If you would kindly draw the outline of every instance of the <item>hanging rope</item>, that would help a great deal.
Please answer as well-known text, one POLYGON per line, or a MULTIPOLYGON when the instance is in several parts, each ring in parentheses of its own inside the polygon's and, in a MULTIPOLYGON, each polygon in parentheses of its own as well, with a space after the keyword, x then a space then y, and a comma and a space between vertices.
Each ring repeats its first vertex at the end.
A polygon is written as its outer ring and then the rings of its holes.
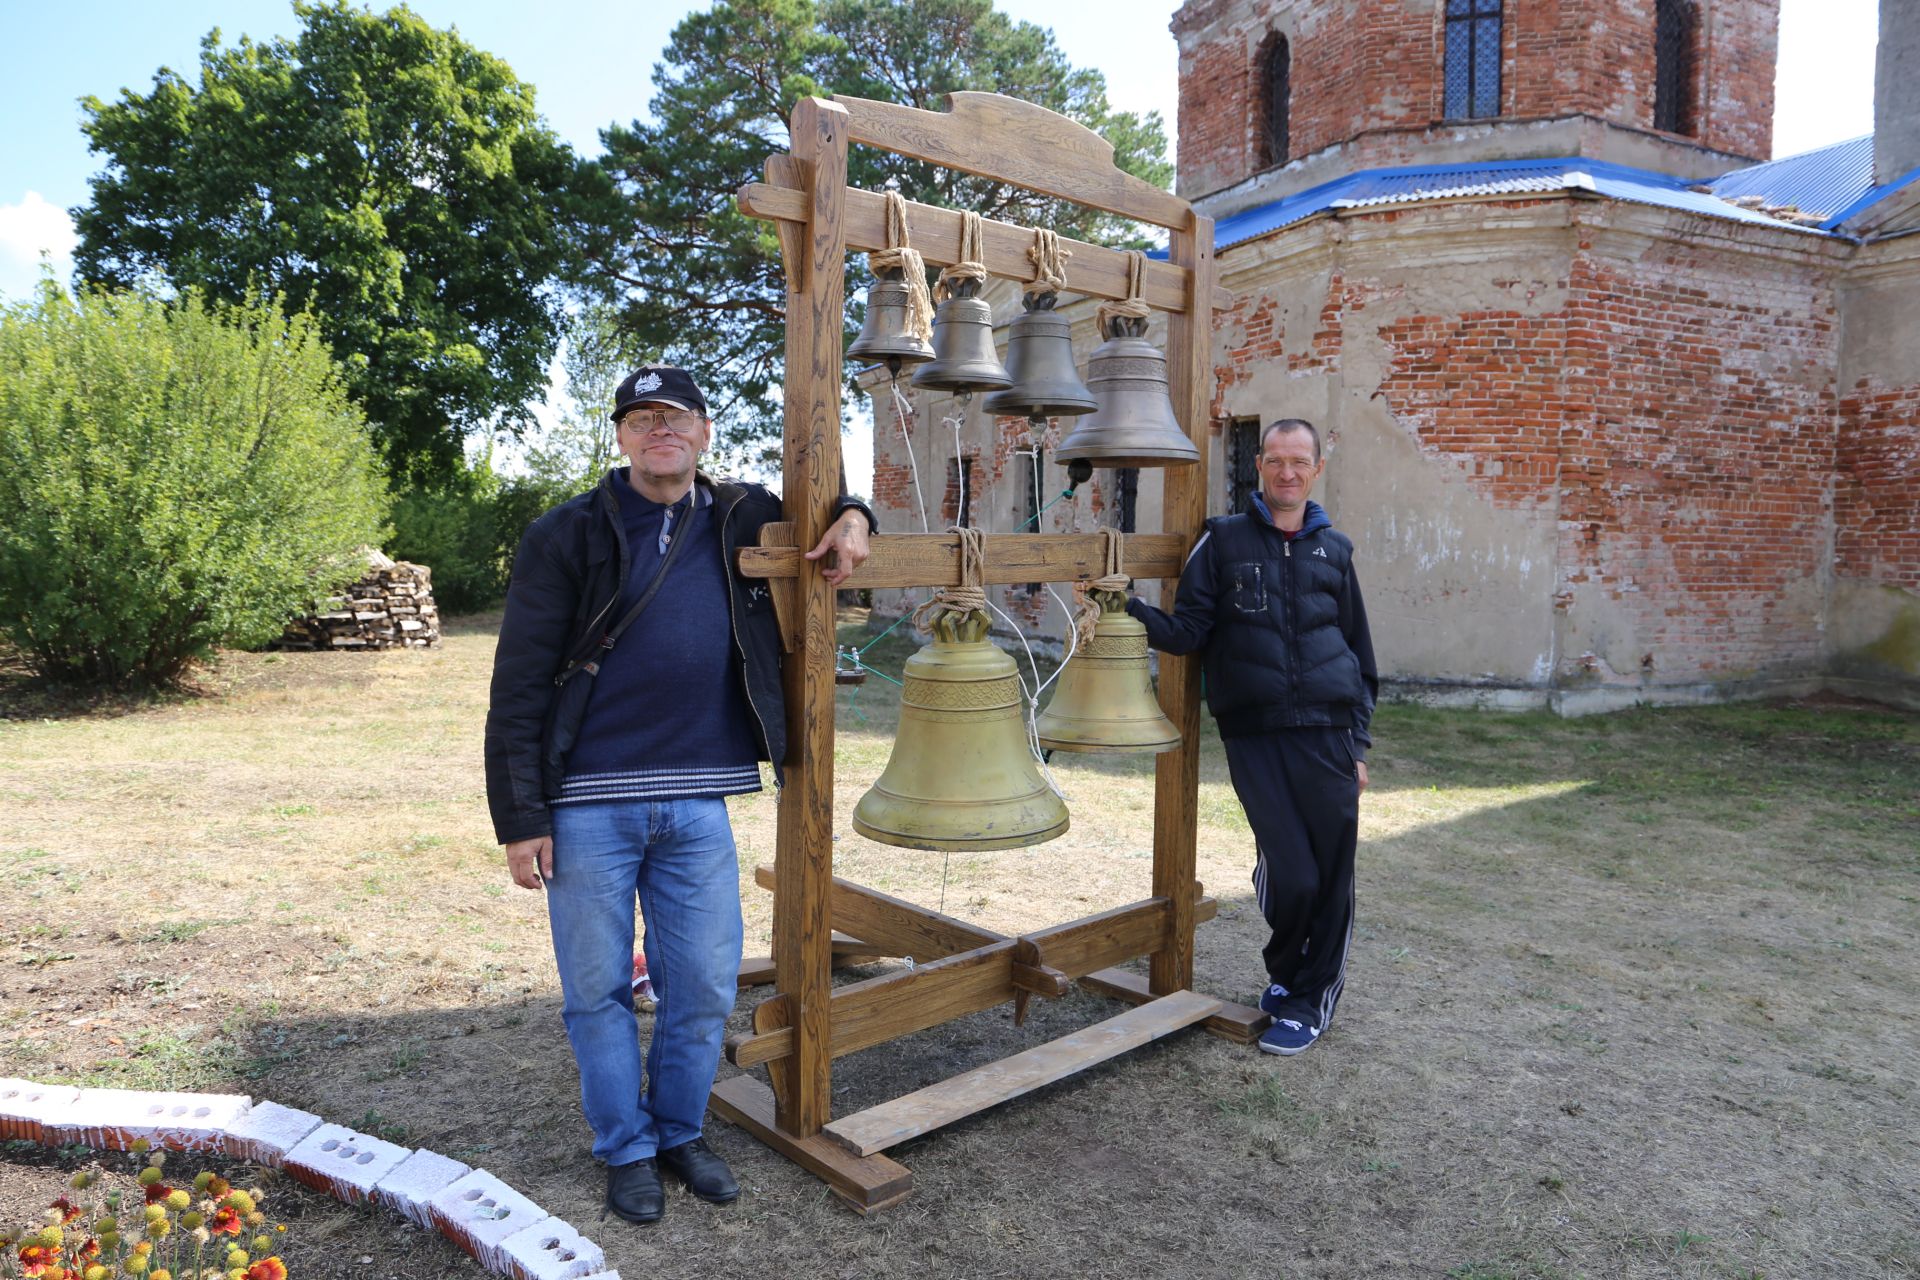
POLYGON ((894 268, 902 271, 910 293, 909 330, 923 342, 928 341, 931 335, 932 309, 922 255, 910 246, 905 199, 898 191, 884 192, 886 248, 868 253, 868 265, 876 273, 894 268))
POLYGON ((1072 254, 1060 244, 1058 235, 1049 229, 1035 229, 1034 242, 1029 248, 1027 256, 1036 269, 1036 281, 1025 290, 1026 294, 1057 293, 1066 286, 1065 265, 1072 254))
POLYGON ((938 300, 944 301, 952 296, 952 282, 962 280, 984 281, 989 274, 984 262, 983 220, 977 212, 968 211, 963 213, 963 222, 960 243, 960 260, 940 272, 937 291, 938 300))
POLYGON ((1126 251, 1128 280, 1127 295, 1124 300, 1102 303, 1098 309, 1098 325, 1101 333, 1108 334, 1110 321, 1120 319, 1144 319, 1150 316, 1152 310, 1143 297, 1144 272, 1147 259, 1144 252, 1137 250, 1126 251))
POLYGON ((1130 580, 1124 572, 1123 532, 1111 527, 1103 527, 1098 530, 1103 546, 1103 575, 1088 582, 1076 582, 1074 589, 1075 600, 1074 625, 1078 642, 1083 646, 1091 642, 1103 609, 1092 593, 1099 592, 1124 593, 1130 580))
POLYGON ((914 612, 916 627, 927 632, 941 614, 950 614, 962 618, 976 611, 984 611, 988 606, 984 585, 984 534, 977 528, 956 526, 947 531, 959 536, 961 559, 961 580, 958 586, 940 588, 914 612))

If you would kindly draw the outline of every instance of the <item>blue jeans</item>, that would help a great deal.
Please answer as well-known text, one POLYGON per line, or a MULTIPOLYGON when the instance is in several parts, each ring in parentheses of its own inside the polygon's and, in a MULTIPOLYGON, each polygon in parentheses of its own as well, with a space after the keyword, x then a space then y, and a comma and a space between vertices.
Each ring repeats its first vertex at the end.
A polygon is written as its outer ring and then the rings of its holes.
POLYGON ((550 924, 563 993, 563 1018, 580 1073, 583 1109, 595 1136, 594 1155, 612 1166, 646 1158, 700 1136, 706 1103, 717 1071, 726 1019, 734 1006, 743 938, 736 852, 724 801, 718 798, 557 806, 553 811, 553 874, 546 887, 550 924), (644 952, 660 1004, 643 1070, 631 992, 635 895, 646 920, 644 952))

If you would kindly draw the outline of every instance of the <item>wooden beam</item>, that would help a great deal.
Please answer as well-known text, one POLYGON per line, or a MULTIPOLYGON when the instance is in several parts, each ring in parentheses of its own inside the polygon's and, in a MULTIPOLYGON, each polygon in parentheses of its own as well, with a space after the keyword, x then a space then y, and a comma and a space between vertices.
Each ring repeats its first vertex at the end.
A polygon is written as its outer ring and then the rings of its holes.
MULTIPOLYGON (((1166 945, 1168 930, 1174 917, 1169 901, 1156 897, 1075 921, 1021 935, 1019 941, 1031 948, 1017 954, 1024 963, 1052 968, 1073 978, 1157 951, 1166 945)), ((1194 919, 1211 918, 1218 910, 1213 899, 1203 899, 1195 906, 1194 919)))
MULTIPOLYGON (((781 563, 788 571, 770 579, 769 587, 784 654, 794 654, 801 646, 801 611, 799 579, 805 561, 794 537, 793 525, 785 520, 762 525, 757 536, 760 548, 774 547, 787 551, 781 563)), ((757 552, 757 548, 743 548, 739 553, 743 576, 762 576, 745 573, 744 566, 757 552)))
POLYGON ((864 1216, 898 1204, 912 1192, 912 1174, 907 1168, 884 1156, 852 1157, 841 1144, 819 1135, 801 1139, 781 1128, 775 1118, 775 1099, 764 1084, 744 1074, 716 1083, 709 1100, 714 1113, 741 1127, 769 1147, 825 1181, 833 1193, 864 1216))
MULTIPOLYGON (((861 940, 851 938, 836 932, 833 936, 833 965, 835 969, 873 962, 891 957, 886 953, 861 940)), ((774 983, 777 977, 772 956, 745 958, 741 961, 738 978, 738 986, 743 988, 774 983)))
MULTIPOLYGON (((1066 292, 1108 299, 1127 297, 1127 259, 1121 251, 1063 237, 1060 243, 1073 254, 1066 267, 1066 292)), ((959 211, 907 201, 910 240, 929 266, 944 267, 959 261, 959 240, 963 216, 959 211)), ((1026 251, 1034 242, 1031 228, 983 218, 984 264, 993 275, 1031 283, 1037 272, 1026 251)), ((783 225, 802 218, 807 207, 803 194, 771 182, 742 185, 735 196, 739 209, 749 216, 783 225)), ((885 247, 884 196, 852 187, 847 190, 847 246, 850 251, 871 251, 885 247)), ((1148 260, 1143 279, 1143 297, 1159 310, 1176 311, 1188 305, 1184 274, 1157 260, 1148 260)), ((1207 294, 1213 310, 1223 310, 1233 306, 1234 294, 1216 287, 1207 294)))
MULTIPOLYGON (((983 579, 988 585, 1046 581, 1090 581, 1105 574, 1101 542, 1096 534, 987 534, 983 579)), ((870 558, 852 573, 845 585, 849 589, 960 585, 959 544, 956 535, 942 534, 881 534, 872 536, 870 558)), ((790 581, 799 577, 806 565, 790 526, 778 521, 762 528, 759 546, 740 549, 737 566, 742 577, 790 581)), ((1177 576, 1193 539, 1171 534, 1127 535, 1123 549, 1123 571, 1140 579, 1177 576)))
MULTIPOLYGON (((798 1140, 815 1136, 830 1116, 831 865, 833 798, 835 591, 816 565, 798 577, 800 646, 782 662, 787 723, 784 785, 779 791, 772 946, 778 992, 788 999, 795 1051, 772 1069, 782 1075, 774 1088, 778 1129, 798 1140)), ((806 199, 804 253, 788 261, 783 447, 784 514, 799 541, 811 547, 825 534, 839 483, 845 255, 845 203, 849 120, 845 110, 817 97, 797 102, 790 121, 793 173, 802 176, 806 199)))
MULTIPOLYGON (((1158 686, 1162 710, 1182 736, 1179 746, 1156 757, 1152 894, 1170 900, 1172 912, 1165 944, 1151 960, 1151 990, 1161 996, 1192 986, 1195 919, 1193 913, 1197 850, 1197 798, 1199 759, 1199 662, 1192 656, 1161 655, 1158 686)), ((1200 452, 1200 465, 1169 469, 1164 481, 1163 530, 1195 538, 1205 517, 1210 432, 1209 416, 1214 386, 1211 321, 1204 311, 1170 317, 1168 325, 1168 362, 1171 397, 1177 419, 1200 452)), ((1170 262, 1185 269, 1195 297, 1209 297, 1215 279, 1213 220, 1196 214, 1188 227, 1174 229, 1169 244, 1170 262)), ((1178 580, 1170 576, 1162 585, 1163 605, 1174 600, 1178 580)))
MULTIPOLYGON (((1204 1030, 1237 1043, 1248 1044, 1255 1042, 1271 1021, 1270 1016, 1255 1007, 1222 1000, 1219 1012, 1209 1016, 1202 1025, 1204 1030)), ((1078 978, 1079 985, 1090 991, 1138 1005, 1157 999, 1149 990, 1149 982, 1145 976, 1118 969, 1104 969, 1078 978)))
POLYGON ((985 177, 1168 228, 1184 227, 1191 211, 1187 201, 1113 165, 1113 145, 1086 126, 1036 104, 993 93, 962 91, 947 94, 948 111, 934 112, 894 103, 837 95, 832 99, 850 113, 850 139, 898 154, 985 177))
POLYGON ((907 1140, 1026 1093, 1208 1017, 1220 1007, 1220 1001, 1185 991, 1164 996, 1100 1023, 831 1123, 825 1133, 859 1156, 869 1157, 907 1140))
MULTIPOLYGON (((927 960, 958 954, 1006 940, 1004 936, 835 876, 829 886, 830 914, 834 927, 859 938, 885 954, 927 960)), ((762 865, 755 868, 755 881, 764 888, 775 889, 775 870, 762 865)))
MULTIPOLYGON (((1013 999, 1013 940, 1007 939, 968 952, 836 989, 831 1000, 831 1057, 840 1057, 1013 999)), ((756 1015, 754 1034, 730 1037, 726 1043, 727 1060, 742 1068, 780 1061, 794 1051, 792 1028, 767 1025, 756 1015)), ((770 1024, 780 1014, 777 1009, 767 1020, 770 1024)))

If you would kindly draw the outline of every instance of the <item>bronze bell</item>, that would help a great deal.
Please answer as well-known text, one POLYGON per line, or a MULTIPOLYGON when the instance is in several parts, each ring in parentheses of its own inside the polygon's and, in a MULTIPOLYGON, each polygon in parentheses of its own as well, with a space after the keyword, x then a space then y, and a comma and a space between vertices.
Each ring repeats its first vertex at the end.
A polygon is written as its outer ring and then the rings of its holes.
POLYGON ((991 620, 983 610, 959 616, 944 612, 933 624, 934 638, 907 661, 895 747, 881 776, 859 801, 852 816, 855 830, 873 840, 902 847, 943 850, 986 850, 1034 845, 1064 835, 1070 823, 1065 804, 1040 773, 1027 736, 1019 678, 1013 659, 986 640, 991 620))
POLYGON ((1026 310, 1012 322, 1006 362, 1012 385, 988 395, 984 403, 989 414, 1041 418, 1056 416, 1076 416, 1092 412, 1099 406, 1078 375, 1073 359, 1069 322, 1054 310, 1058 295, 1047 292, 1026 295, 1026 310))
POLYGON ((933 347, 912 332, 912 295, 901 268, 881 268, 869 290, 863 326, 846 353, 849 360, 885 364, 896 374, 901 364, 921 364, 934 358, 933 347))
POLYGON ((1125 612, 1125 596, 1116 592, 1098 591, 1091 593, 1102 608, 1093 639, 1077 648, 1057 679, 1055 693, 1036 723, 1039 740, 1043 748, 1092 753, 1156 753, 1179 746, 1181 734, 1159 708, 1150 680, 1145 626, 1125 612))
POLYGON ((961 278, 952 283, 950 296, 938 304, 933 322, 934 359, 915 370, 911 384, 917 389, 964 393, 994 390, 1008 386, 1012 379, 999 360, 994 346, 991 305, 978 297, 981 281, 961 278))
POLYGON ((1084 459, 1103 467, 1159 467, 1199 462, 1199 449, 1180 427, 1171 402, 1165 353, 1145 339, 1146 318, 1114 317, 1105 327, 1105 341, 1090 356, 1088 384, 1099 408, 1074 426, 1053 454, 1061 462, 1084 459))

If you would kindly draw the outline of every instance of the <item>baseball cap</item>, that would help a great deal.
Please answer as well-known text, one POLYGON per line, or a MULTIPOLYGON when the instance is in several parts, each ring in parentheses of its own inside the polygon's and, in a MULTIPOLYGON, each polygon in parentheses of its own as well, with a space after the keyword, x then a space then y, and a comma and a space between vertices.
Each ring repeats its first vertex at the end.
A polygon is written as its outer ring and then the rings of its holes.
POLYGON ((656 403, 699 412, 704 417, 707 413, 707 405, 703 394, 691 375, 684 370, 670 365, 652 364, 642 366, 622 380, 616 391, 615 404, 611 417, 616 422, 638 404, 646 402, 656 403))

